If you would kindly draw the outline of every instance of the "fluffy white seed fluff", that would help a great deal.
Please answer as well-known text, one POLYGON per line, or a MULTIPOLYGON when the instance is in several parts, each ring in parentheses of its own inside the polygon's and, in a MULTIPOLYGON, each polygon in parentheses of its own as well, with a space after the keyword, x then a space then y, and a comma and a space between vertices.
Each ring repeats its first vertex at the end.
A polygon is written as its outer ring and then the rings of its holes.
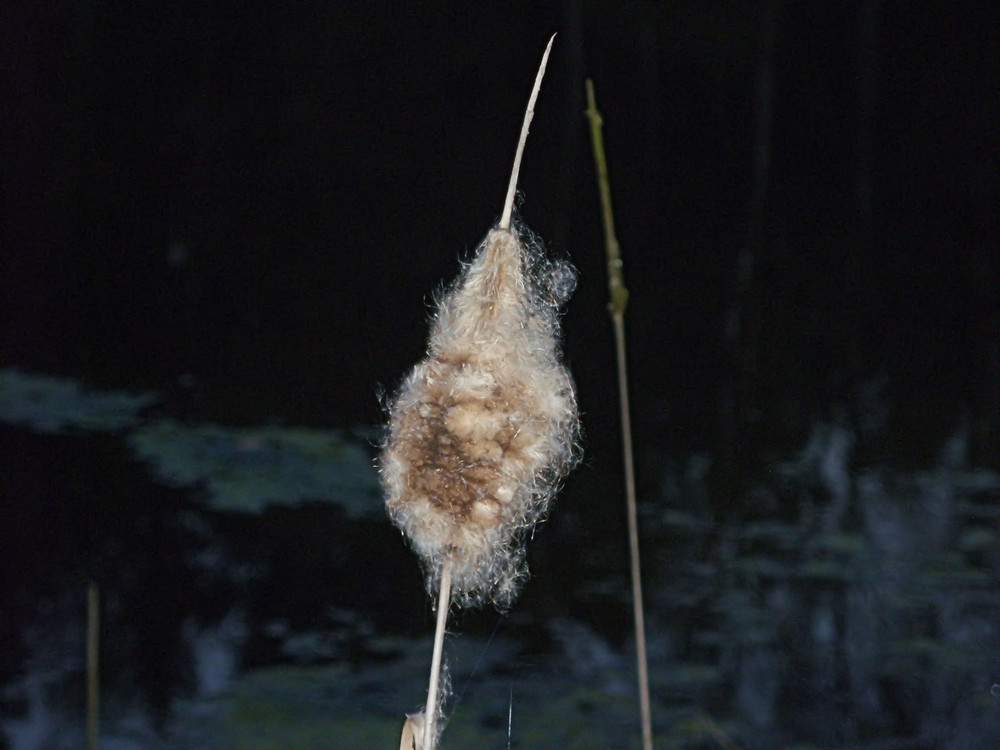
POLYGON ((524 571, 523 537, 545 513, 560 480, 578 459, 579 424, 573 383, 558 351, 559 309, 575 287, 575 271, 568 263, 551 261, 527 230, 493 229, 451 289, 440 300, 430 335, 428 354, 406 378, 390 410, 389 432, 379 464, 391 519, 401 528, 422 560, 429 593, 437 591, 442 561, 451 558, 453 600, 461 605, 479 603, 488 597, 503 608, 512 600, 524 571))

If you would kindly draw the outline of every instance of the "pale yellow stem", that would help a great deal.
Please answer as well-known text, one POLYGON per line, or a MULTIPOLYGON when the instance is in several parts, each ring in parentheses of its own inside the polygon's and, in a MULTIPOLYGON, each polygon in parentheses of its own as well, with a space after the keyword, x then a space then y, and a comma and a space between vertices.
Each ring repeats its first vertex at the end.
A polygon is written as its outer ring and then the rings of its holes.
POLYGON ((434 750, 436 742, 435 734, 439 687, 444 637, 448 611, 450 606, 451 574, 451 558, 446 558, 442 565, 439 594, 437 608, 437 619, 428 692, 424 719, 423 750, 434 750))
POLYGON ((523 120, 522 127, 516 151, 511 175, 499 228, 503 230, 509 230, 512 214, 514 199, 523 152, 526 142, 530 124, 534 114, 534 106, 538 95, 552 45, 555 35, 553 35, 546 46, 536 77, 523 120))

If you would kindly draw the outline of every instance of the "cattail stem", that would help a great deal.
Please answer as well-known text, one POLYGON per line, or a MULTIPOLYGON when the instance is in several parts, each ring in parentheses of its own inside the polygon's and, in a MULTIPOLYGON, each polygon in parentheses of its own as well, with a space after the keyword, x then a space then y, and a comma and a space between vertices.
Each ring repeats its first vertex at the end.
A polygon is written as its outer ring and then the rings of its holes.
POLYGON ((424 723, 423 750, 434 750, 439 687, 444 637, 448 611, 450 606, 451 582, 451 559, 446 557, 442 564, 440 580, 440 588, 437 606, 437 618, 424 723))
POLYGON ((507 193, 499 226, 503 230, 509 230, 511 221, 515 193, 518 180, 521 161, 528 134, 530 124, 534 114, 534 107, 545 71, 550 51, 555 35, 553 35, 546 46, 536 77, 523 120, 519 141, 517 146, 507 193))
POLYGON ((400 746, 421 737, 416 750, 434 750, 437 739, 443 642, 449 608, 491 600, 503 609, 513 598, 524 570, 523 537, 544 516, 561 477, 578 462, 579 422, 572 379, 560 359, 558 310, 574 290, 575 271, 569 263, 550 260, 527 230, 510 229, 518 170, 552 40, 548 42, 528 103, 500 225, 486 236, 475 258, 440 302, 431 331, 427 357, 417 364, 404 382, 390 411, 389 432, 379 465, 386 492, 386 509, 424 562, 428 591, 438 590, 437 621, 426 706, 419 732, 420 717, 407 717, 400 746))
POLYGON ((602 131, 602 117, 596 106, 593 82, 587 78, 586 89, 588 104, 587 115, 589 120, 601 202, 606 244, 610 300, 608 305, 614 328, 625 478, 626 500, 630 549, 630 562, 636 643, 640 714, 644 750, 652 750, 651 704, 650 700, 640 562, 637 509, 627 373, 624 316, 629 293, 624 284, 619 246, 614 230, 613 217, 602 131))
POLYGON ((96 582, 90 580, 87 590, 87 622, 86 655, 86 750, 96 750, 98 745, 99 721, 99 694, 100 690, 99 679, 99 589, 96 582))

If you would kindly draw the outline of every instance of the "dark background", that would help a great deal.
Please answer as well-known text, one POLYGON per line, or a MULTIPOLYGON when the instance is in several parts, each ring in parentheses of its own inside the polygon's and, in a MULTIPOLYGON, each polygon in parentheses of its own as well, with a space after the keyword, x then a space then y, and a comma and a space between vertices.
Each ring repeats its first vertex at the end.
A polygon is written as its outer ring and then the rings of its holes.
MULTIPOLYGON (((383 422, 381 399, 423 354, 432 294, 450 279, 499 216, 526 100, 545 41, 558 31, 521 171, 522 217, 555 253, 572 258, 581 280, 564 318, 566 357, 578 384, 587 456, 560 501, 553 525, 579 518, 592 535, 622 522, 618 419, 599 206, 584 112, 584 78, 596 83, 630 301, 627 324, 640 488, 647 500, 656 495, 665 456, 701 451, 710 456, 709 513, 720 519, 753 513, 745 489, 777 459, 802 446, 815 422, 842 420, 855 427, 884 410, 885 424, 859 448, 867 460, 917 467, 933 464, 948 434, 965 429, 973 465, 996 467, 1000 456, 1000 262, 997 245, 997 134, 1000 130, 1000 34, 985 12, 943 3, 854 2, 434 3, 80 3, 2 3, 0 24, 0 365, 76 378, 96 388, 158 391, 163 415, 236 426, 272 423, 353 429, 383 422)), ((123 498, 138 480, 115 448, 93 441, 59 474, 37 455, 70 448, 32 445, 5 433, 5 466, 29 466, 4 486, 21 497, 71 486, 94 464, 114 474, 123 498)), ((536 591, 555 592, 570 558, 540 545, 551 566, 536 591)), ((58 516, 70 528, 94 523, 79 509, 58 516)), ((414 565, 412 610, 422 606, 414 565)), ((149 502, 166 506, 178 499, 151 493, 149 502)), ((606 564, 624 575, 624 554, 606 564)), ((156 546, 154 532, 130 543, 156 546)))
POLYGON ((99 386, 162 390, 176 409, 235 424, 266 421, 343 426, 381 422, 378 388, 390 389, 422 352, 430 295, 498 218, 526 98, 545 40, 559 31, 522 170, 523 218, 555 251, 572 257, 582 276, 565 321, 567 357, 578 381, 592 455, 616 456, 612 353, 598 203, 584 116, 583 79, 593 77, 605 118, 612 187, 631 300, 628 318, 637 431, 640 439, 719 449, 747 430, 797 430, 835 401, 851 402, 859 385, 884 376, 898 417, 911 432, 946 431, 962 416, 977 422, 977 449, 995 459, 998 392, 998 267, 994 216, 1000 56, 996 27, 968 9, 897 3, 639 3, 624 9, 598 3, 428 4, 375 7, 365 4, 92 3, 7 3, 3 9, 2 363, 78 377, 99 386))

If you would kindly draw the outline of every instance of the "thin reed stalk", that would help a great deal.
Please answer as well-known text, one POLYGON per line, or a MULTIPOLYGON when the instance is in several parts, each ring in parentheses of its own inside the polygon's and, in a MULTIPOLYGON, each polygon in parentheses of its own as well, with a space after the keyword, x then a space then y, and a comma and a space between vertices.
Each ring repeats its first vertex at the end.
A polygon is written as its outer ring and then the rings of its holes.
POLYGON ((448 611, 450 606, 451 588, 451 558, 446 558, 442 564, 437 611, 436 627, 425 714, 423 741, 423 748, 432 748, 435 736, 438 695, 441 669, 443 646, 448 611))
POLYGON ((602 129, 603 120, 596 104, 593 82, 587 78, 586 87, 588 106, 587 110, 601 202, 605 241, 610 299, 608 306, 614 329, 622 438, 630 557, 630 565, 636 645, 641 728, 644 750, 652 750, 651 704, 650 700, 640 561, 637 509, 627 373, 624 315, 628 299, 628 291, 624 283, 619 245, 615 232, 602 129))
POLYGON ((99 589, 96 582, 90 580, 87 590, 87 623, 86 646, 86 744, 87 750, 97 750, 99 730, 100 690, 99 665, 99 589))

